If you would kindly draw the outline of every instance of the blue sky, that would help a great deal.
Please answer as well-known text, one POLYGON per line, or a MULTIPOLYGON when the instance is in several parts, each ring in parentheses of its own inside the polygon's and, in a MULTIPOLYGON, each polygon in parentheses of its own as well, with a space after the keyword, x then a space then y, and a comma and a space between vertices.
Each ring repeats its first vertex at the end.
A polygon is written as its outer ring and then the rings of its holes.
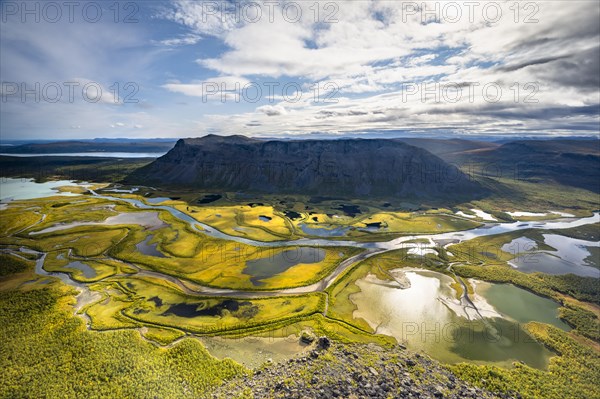
POLYGON ((414 135, 598 135, 599 125, 600 3, 588 1, 548 2, 483 1, 474 6, 458 2, 354 1, 280 1, 268 2, 237 1, 238 19, 234 16, 231 2, 217 1, 80 2, 74 10, 57 1, 60 16, 43 2, 2 2, 0 32, 0 66, 1 82, 0 136, 1 140, 112 137, 198 137, 209 133, 275 137, 304 137, 308 135, 362 135, 407 132, 414 135))

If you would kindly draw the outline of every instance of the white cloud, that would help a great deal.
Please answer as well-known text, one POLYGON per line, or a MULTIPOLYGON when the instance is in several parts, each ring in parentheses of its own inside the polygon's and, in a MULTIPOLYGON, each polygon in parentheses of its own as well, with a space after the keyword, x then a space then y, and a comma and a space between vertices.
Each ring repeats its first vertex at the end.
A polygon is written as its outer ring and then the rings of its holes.
POLYGON ((195 34, 189 34, 175 38, 162 40, 158 43, 165 46, 174 46, 191 45, 196 44, 202 40, 202 36, 195 34))
MULTIPOLYGON (((442 129, 506 133, 533 130, 562 133, 570 123, 575 128, 598 122, 598 115, 584 108, 597 103, 598 76, 598 19, 600 8, 598 3, 561 2, 559 6, 553 2, 519 3, 518 15, 513 2, 494 3, 500 5, 502 18, 497 22, 490 22, 490 13, 484 15, 483 4, 475 7, 471 22, 466 8, 462 7, 463 16, 453 24, 440 12, 438 22, 423 24, 421 12, 410 16, 403 12, 404 2, 382 1, 354 1, 339 3, 338 22, 330 25, 316 24, 308 18, 293 24, 285 21, 276 13, 274 22, 263 19, 256 23, 230 26, 218 35, 228 47, 220 56, 198 60, 198 64, 223 74, 251 77, 255 76, 299 78, 305 85, 334 83, 338 90, 338 103, 323 105, 306 100, 296 103, 283 102, 259 107, 254 112, 208 117, 210 128, 232 133, 245 131, 249 134, 272 134, 286 130, 302 133, 313 131, 332 132, 377 129, 442 129), (402 88, 410 84, 437 83, 445 84, 475 83, 476 92, 457 101, 425 102, 419 93, 413 98, 403 98, 402 88), (491 102, 481 89, 487 84, 495 84, 503 92, 499 102, 491 102), (285 122, 269 116, 281 114, 278 109, 295 109, 293 114, 286 114, 285 122), (535 102, 524 102, 530 93, 535 102), (528 89, 527 83, 535 85, 533 90, 528 89)), ((446 7, 442 2, 425 2, 428 10, 446 7)))
POLYGON ((199 82, 185 83, 175 82, 162 85, 163 88, 169 91, 186 95, 186 96, 199 97, 206 101, 211 101, 234 102, 239 101, 241 94, 246 86, 251 83, 248 79, 242 77, 230 76, 219 76, 199 82))
MULTIPOLYGON (((35 133, 46 138, 62 135, 101 134, 111 125, 113 134, 199 135, 215 131, 256 135, 296 134, 409 129, 415 131, 430 129, 510 133, 532 131, 562 134, 570 129, 597 132, 600 50, 598 46, 600 9, 599 2, 501 2, 503 17, 498 23, 491 23, 481 16, 483 3, 476 7, 472 23, 466 14, 457 22, 422 23, 420 12, 407 14, 402 8, 407 2, 382 0, 337 2, 336 23, 314 23, 314 2, 294 2, 302 7, 302 21, 291 23, 282 17, 281 6, 275 9, 273 23, 264 15, 258 22, 236 21, 230 13, 205 15, 207 3, 186 0, 170 2, 157 31, 155 19, 142 20, 140 24, 90 23, 35 24, 1 23, 0 68, 4 81, 35 83, 75 81, 81 85, 96 81, 103 92, 97 103, 82 101, 80 90, 75 101, 52 104, 15 101, 3 102, 0 130, 15 135, 35 133), (436 103, 421 100, 419 95, 403 99, 403 86, 424 83, 498 83, 504 93, 501 102, 487 102, 479 89, 472 100, 436 103), (239 88, 252 82, 296 82, 304 89, 302 100, 290 103, 280 92, 258 104, 240 100, 239 88), (314 101, 313 89, 331 83, 335 84, 337 104, 314 101), (512 100, 514 83, 518 83, 522 101, 525 83, 536 82, 535 104, 512 100), (135 82, 140 89, 138 105, 124 104, 124 82, 135 82), (527 4, 537 5, 536 23, 522 22, 532 11, 527 4), (119 99, 114 97, 114 82, 120 82, 119 99), (519 21, 514 22, 514 4, 519 4, 519 21), (178 96, 195 97, 186 101, 177 101, 178 96), (152 114, 137 112, 152 106, 152 114), (199 104, 199 98, 207 98, 207 104, 199 104)), ((444 7, 448 2, 426 2, 426 8, 444 7)), ((323 19, 327 1, 318 2, 323 19)))
POLYGON ((289 114, 288 113, 286 109, 283 105, 278 104, 278 105, 271 106, 273 105, 267 105, 261 106, 256 109, 256 111, 261 112, 268 116, 277 116, 289 114))
POLYGON ((181 24, 191 29, 197 34, 211 36, 221 36, 226 32, 239 25, 234 13, 227 11, 231 6, 225 1, 199 1, 177 0, 172 3, 172 8, 166 10, 162 13, 162 17, 181 24))

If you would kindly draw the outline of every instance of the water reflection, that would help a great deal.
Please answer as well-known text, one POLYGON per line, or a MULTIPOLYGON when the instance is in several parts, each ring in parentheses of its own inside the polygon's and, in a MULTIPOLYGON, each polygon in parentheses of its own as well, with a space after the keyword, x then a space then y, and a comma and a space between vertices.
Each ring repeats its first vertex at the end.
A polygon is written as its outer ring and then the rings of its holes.
MULTIPOLYGON (((423 350, 442 362, 453 363, 467 360, 479 363, 493 363, 509 365, 516 360, 522 361, 534 367, 544 368, 551 353, 528 334, 517 321, 499 317, 488 317, 476 320, 469 320, 456 310, 457 306, 448 306, 457 302, 455 289, 450 288, 451 278, 436 272, 412 270, 405 273, 410 282, 410 288, 401 289, 388 282, 384 284, 373 276, 368 276, 356 282, 361 291, 350 296, 351 301, 358 307, 354 313, 354 318, 363 318, 376 332, 393 336, 413 350, 423 350)), ((482 300, 476 301, 476 306, 486 308, 489 316, 500 315, 482 300)), ((532 310, 528 321, 536 320, 536 316, 532 310)))

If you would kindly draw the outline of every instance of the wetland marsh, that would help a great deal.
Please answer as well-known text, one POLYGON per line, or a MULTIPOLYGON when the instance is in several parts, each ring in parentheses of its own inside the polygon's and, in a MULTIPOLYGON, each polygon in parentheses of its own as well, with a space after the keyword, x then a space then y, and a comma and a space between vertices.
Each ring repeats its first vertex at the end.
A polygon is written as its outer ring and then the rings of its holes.
POLYGON ((343 340, 370 342, 397 342, 449 364, 466 362, 511 368, 516 361, 538 369, 546 369, 553 354, 528 330, 531 322, 546 323, 567 332, 573 328, 561 320, 561 303, 515 286, 465 279, 456 274, 452 266, 477 265, 485 269, 485 258, 504 263, 506 269, 534 272, 515 263, 525 255, 535 258, 551 274, 576 273, 582 268, 598 270, 585 262, 598 242, 559 235, 561 230, 582 228, 599 223, 600 215, 547 220, 481 223, 465 219, 464 230, 446 230, 459 219, 448 213, 395 213, 389 209, 359 212, 357 207, 339 207, 339 215, 296 212, 291 215, 266 204, 236 205, 212 204, 224 197, 209 196, 205 204, 191 206, 164 196, 151 201, 139 195, 150 188, 114 189, 64 182, 35 186, 39 183, 20 181, 17 195, 2 208, 2 251, 9 256, 34 258, 36 277, 20 284, 24 286, 46 285, 53 277, 78 290, 76 312, 92 331, 136 329, 144 339, 157 345, 171 345, 186 337, 200 339, 217 358, 228 356, 254 368, 261 362, 244 360, 253 350, 264 363, 268 358, 283 359, 306 349, 297 341, 301 330, 329 333, 343 340), (547 255, 569 263, 569 269, 545 261, 547 255), (404 234, 390 237, 388 232, 401 230, 404 219, 404 234), (275 333, 280 337, 273 341, 264 341, 264 336, 275 333), (464 248, 474 245, 478 248, 474 255, 464 248), (416 222, 427 228, 415 234, 416 222), (248 229, 243 236, 234 228, 241 226, 248 229), (476 244, 487 239, 487 248, 476 244), (437 220, 433 229, 427 227, 432 220, 437 220), (54 190, 67 184, 71 189, 54 190), (358 233, 369 235, 366 241, 358 233))

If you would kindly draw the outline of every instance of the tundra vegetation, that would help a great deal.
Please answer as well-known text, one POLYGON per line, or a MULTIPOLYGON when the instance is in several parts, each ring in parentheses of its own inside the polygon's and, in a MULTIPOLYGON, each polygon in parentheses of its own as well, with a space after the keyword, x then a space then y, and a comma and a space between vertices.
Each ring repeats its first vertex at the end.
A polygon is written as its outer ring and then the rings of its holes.
MULTIPOLYGON (((572 275, 525 274, 507 264, 515 255, 502 250, 502 246, 521 236, 536 241, 540 250, 552 250, 536 228, 470 240, 420 256, 403 249, 389 251, 354 263, 329 284, 313 290, 302 290, 329 277, 342 261, 361 254, 365 249, 344 245, 344 239, 358 242, 385 241, 405 235, 448 232, 474 228, 486 222, 479 217, 461 217, 457 211, 472 216, 471 208, 481 209, 501 221, 514 221, 505 211, 521 209, 509 200, 483 200, 447 208, 431 205, 397 204, 292 196, 240 197, 233 193, 166 192, 147 188, 135 193, 109 193, 116 197, 135 199, 150 205, 152 198, 170 198, 162 202, 218 231, 235 237, 274 244, 278 241, 321 237, 336 228, 345 233, 327 238, 340 241, 340 246, 307 247, 300 245, 251 245, 252 241, 239 242, 214 237, 160 209, 140 209, 129 204, 93 196, 75 188, 61 188, 76 196, 14 201, 0 210, 0 306, 0 364, 1 370, 0 397, 139 397, 139 392, 156 397, 201 397, 228 379, 250 374, 247 368, 229 359, 220 360, 212 356, 198 338, 219 336, 230 340, 244 337, 283 338, 307 334, 328 337, 342 343, 374 343, 386 347, 398 344, 392 336, 377 334, 364 319, 354 317, 355 306, 350 297, 361 290, 356 282, 370 274, 381 280, 390 280, 390 270, 410 267, 435 271, 450 276, 457 298, 475 292, 470 279, 512 284, 560 303, 560 317, 574 329, 567 332, 542 323, 531 322, 523 326, 532 337, 554 352, 546 370, 516 363, 511 367, 465 363, 444 366, 462 379, 493 392, 518 392, 525 398, 600 398, 595 379, 600 373, 600 302, 597 279, 572 275), (251 274, 251 265, 262 260, 286 259, 283 266, 259 262, 260 276, 251 274), (78 290, 54 277, 65 273, 82 288, 78 290), (43 252, 43 274, 34 272, 43 252), (120 219, 114 217, 126 214, 132 217, 120 219)), ((589 216, 594 208, 593 198, 584 197, 576 205, 571 196, 554 191, 548 196, 538 189, 535 200, 544 209, 562 209, 579 216, 589 216)), ((598 240, 598 224, 551 232, 586 240, 598 240)), ((530 188, 497 179, 488 183, 502 186, 512 193, 530 188)), ((427 243, 419 237, 412 244, 427 243)))

